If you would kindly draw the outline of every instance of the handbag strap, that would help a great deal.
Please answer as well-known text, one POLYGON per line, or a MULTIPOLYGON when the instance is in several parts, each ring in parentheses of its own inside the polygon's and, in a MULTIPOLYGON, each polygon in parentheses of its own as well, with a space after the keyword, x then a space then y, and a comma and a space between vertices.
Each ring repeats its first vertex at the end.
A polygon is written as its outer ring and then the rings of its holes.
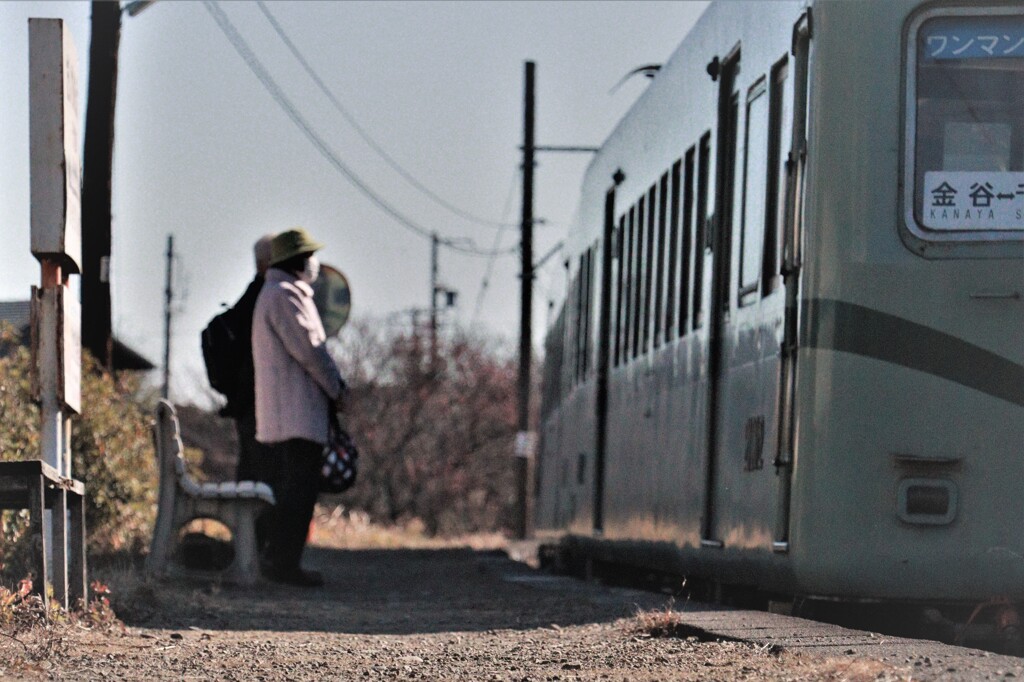
POLYGON ((332 401, 329 407, 329 425, 331 433, 336 434, 341 432, 342 430, 338 413, 336 408, 336 404, 332 401))

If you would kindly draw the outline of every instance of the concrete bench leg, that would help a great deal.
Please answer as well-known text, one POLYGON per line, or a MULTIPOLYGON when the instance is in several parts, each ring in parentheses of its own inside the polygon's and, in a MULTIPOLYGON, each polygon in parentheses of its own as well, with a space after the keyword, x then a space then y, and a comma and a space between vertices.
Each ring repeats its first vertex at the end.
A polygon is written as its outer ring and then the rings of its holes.
POLYGON ((258 549, 256 541, 255 522, 258 511, 258 505, 243 503, 238 503, 235 512, 235 522, 232 529, 235 556, 233 562, 226 572, 229 579, 240 585, 252 585, 256 583, 259 577, 258 549))
POLYGON ((161 435, 158 421, 156 439, 158 464, 161 468, 161 476, 159 488, 158 511, 149 553, 146 559, 145 566, 148 573, 155 576, 164 576, 168 574, 170 567, 169 563, 171 547, 177 530, 176 525, 177 518, 181 512, 175 480, 168 480, 162 458, 166 457, 161 446, 161 435))
POLYGON ((170 539, 170 521, 162 511, 158 515, 150 550, 145 562, 146 571, 152 575, 160 576, 166 574, 168 566, 168 559, 170 539))

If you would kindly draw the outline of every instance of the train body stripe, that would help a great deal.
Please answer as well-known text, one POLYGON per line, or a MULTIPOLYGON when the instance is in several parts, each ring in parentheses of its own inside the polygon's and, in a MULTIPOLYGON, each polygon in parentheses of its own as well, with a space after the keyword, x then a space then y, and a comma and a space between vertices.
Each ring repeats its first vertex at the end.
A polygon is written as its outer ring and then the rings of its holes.
POLYGON ((803 302, 803 317, 807 322, 801 336, 801 346, 848 352, 902 366, 946 379, 1024 407, 1024 366, 960 338, 903 318, 852 303, 829 299, 810 299, 803 302))

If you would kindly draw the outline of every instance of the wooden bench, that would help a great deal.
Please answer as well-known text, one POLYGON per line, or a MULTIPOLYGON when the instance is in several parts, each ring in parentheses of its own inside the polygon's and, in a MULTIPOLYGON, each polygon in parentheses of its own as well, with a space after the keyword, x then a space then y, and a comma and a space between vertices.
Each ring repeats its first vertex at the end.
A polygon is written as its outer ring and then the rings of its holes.
POLYGON ((9 510, 29 509, 29 534, 32 538, 33 591, 44 595, 48 583, 54 586, 54 598, 65 608, 75 605, 76 600, 87 598, 87 577, 85 535, 84 486, 80 481, 60 476, 55 468, 40 460, 28 460, 12 462, 0 462, 0 509, 9 510), (44 512, 51 509, 52 538, 45 527, 44 512), (48 553, 52 553, 53 573, 49 571, 46 558, 48 553), (47 550, 52 539, 52 550, 47 550))
POLYGON ((220 575, 226 581, 244 585, 253 585, 259 578, 258 549, 256 539, 256 520, 260 513, 274 504, 273 492, 266 483, 249 481, 198 484, 187 472, 178 419, 173 404, 162 399, 157 405, 154 437, 160 477, 158 515, 146 567, 151 574, 162 576, 172 574, 205 576, 210 574, 184 568, 179 561, 180 533, 184 526, 196 519, 212 519, 224 524, 231 532, 235 557, 220 575))

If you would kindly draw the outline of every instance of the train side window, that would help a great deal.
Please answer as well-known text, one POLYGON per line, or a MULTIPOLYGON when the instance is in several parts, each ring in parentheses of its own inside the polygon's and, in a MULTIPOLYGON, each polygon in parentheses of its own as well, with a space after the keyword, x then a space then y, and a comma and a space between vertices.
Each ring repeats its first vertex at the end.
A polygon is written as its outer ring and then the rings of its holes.
MULTIPOLYGON (((686 335, 686 326, 689 321, 689 311, 691 286, 690 279, 692 268, 691 263, 692 255, 695 251, 692 241, 693 237, 694 205, 694 186, 696 145, 689 147, 684 157, 685 169, 682 180, 683 184, 681 254, 679 276, 679 298, 678 305, 679 311, 678 328, 677 332, 680 337, 686 335)), ((676 168, 677 174, 680 169, 676 168)))
POLYGON ((693 329, 702 328, 704 320, 704 272, 705 256, 708 245, 708 224, 710 216, 708 214, 710 183, 711 133, 706 132, 699 143, 695 224, 693 283, 693 329))
POLYGON ((1019 6, 992 8, 936 8, 918 15, 910 25, 907 46, 907 118, 909 147, 906 159, 906 225, 920 240, 948 242, 1002 242, 1024 238, 1024 215, 1021 199, 1024 188, 1024 119, 1021 115, 1021 103, 1024 99, 1024 14, 1019 6))
MULTIPOLYGON (((682 334, 676 328, 675 319, 677 294, 681 302, 685 294, 685 284, 680 288, 680 278, 677 278, 677 269, 680 265, 678 251, 679 245, 681 161, 677 160, 672 166, 670 178, 671 197, 669 209, 669 232, 667 281, 665 331, 665 342, 669 341, 674 337, 682 334)), ((686 310, 682 309, 680 315, 679 330, 685 327, 686 310)), ((681 265, 684 270, 686 265, 681 265)))
POLYGON ((593 347, 592 330, 594 300, 594 265, 595 247, 591 246, 586 253, 586 292, 584 300, 585 306, 585 315, 582 371, 584 380, 589 377, 591 368, 591 359, 593 347))
POLYGON ((655 292, 653 346, 656 348, 660 346, 662 338, 662 324, 665 317, 665 273, 666 229, 668 185, 668 172, 661 176, 658 194, 657 229, 656 239, 657 243, 656 256, 656 273, 654 286, 655 292))
MULTIPOLYGON (((579 272, 577 269, 576 274, 570 276, 569 295, 569 300, 567 304, 570 309, 569 322, 569 332, 566 345, 570 370, 571 385, 575 386, 578 380, 579 356, 578 350, 580 314, 579 293, 579 272)), ((571 264, 569 267, 571 272, 571 264)))
POLYGON ((756 301, 761 270, 761 260, 766 221, 766 191, 768 184, 769 111, 766 80, 762 78, 747 93, 743 193, 743 209, 741 217, 738 305, 743 306, 756 301))
POLYGON ((561 384, 562 358, 562 345, 564 334, 564 306, 559 309, 554 322, 545 338, 545 359, 543 375, 541 411, 542 421, 545 421, 549 417, 555 406, 559 404, 562 393, 561 384))
POLYGON ((784 222, 785 200, 785 162, 782 152, 783 140, 790 138, 791 120, 790 105, 786 96, 785 86, 788 75, 788 57, 784 57, 772 67, 770 82, 769 107, 768 174, 765 207, 765 230, 762 266, 762 295, 766 296, 776 290, 780 284, 781 266, 781 226, 784 222))
POLYGON ((580 255, 580 266, 573 280, 574 285, 573 294, 575 301, 575 314, 573 318, 574 325, 572 331, 572 368, 574 372, 572 384, 576 385, 580 383, 581 375, 580 369, 583 363, 583 355, 580 351, 580 347, 583 343, 583 315, 584 311, 583 270, 583 256, 580 255))
POLYGON ((636 269, 635 265, 636 257, 636 206, 631 206, 626 218, 626 293, 623 298, 626 311, 623 321, 625 324, 623 328, 623 360, 626 364, 632 356, 633 350, 633 314, 636 309, 633 305, 633 293, 636 288, 636 269))
POLYGON ((582 299, 583 307, 583 321, 581 325, 582 340, 581 345, 581 380, 585 381, 589 375, 591 364, 590 360, 592 343, 591 339, 593 300, 593 246, 584 253, 584 266, 581 285, 583 289, 582 299))
POLYGON ((580 254, 577 274, 575 280, 576 284, 575 299, 576 310, 575 321, 575 329, 574 358, 575 382, 579 383, 583 376, 584 357, 583 348, 585 340, 586 308, 586 254, 580 254))
MULTIPOLYGON (((715 253, 715 260, 721 262, 722 271, 719 294, 719 303, 723 312, 731 309, 733 280, 738 282, 739 276, 735 271, 738 261, 733 259, 732 250, 737 229, 742 226, 742 200, 743 160, 745 140, 738 135, 742 129, 741 120, 740 92, 736 91, 731 96, 729 102, 730 111, 725 132, 724 155, 723 162, 727 165, 720 173, 722 201, 721 205, 722 215, 718 217, 719 243, 713 242, 713 249, 722 249, 715 253)), ((734 74, 738 76, 739 70, 738 65, 734 74)))
POLYGON ((615 288, 616 286, 614 332, 614 363, 617 367, 621 363, 622 355, 622 337, 624 308, 623 289, 624 271, 625 267, 624 254, 626 219, 624 214, 619 221, 615 242, 615 251, 617 262, 615 288))
POLYGON ((594 354, 594 336, 593 332, 594 322, 594 305, 596 302, 594 299, 594 277, 598 268, 594 267, 597 254, 597 246, 592 246, 587 251, 587 342, 584 346, 583 367, 583 372, 585 377, 589 377, 591 372, 591 359, 594 354))
POLYGON ((656 193, 656 184, 649 189, 647 197, 647 215, 646 246, 644 250, 645 261, 643 270, 644 274, 644 289, 641 352, 645 354, 651 349, 649 343, 652 312, 656 312, 652 303, 652 292, 654 273, 656 268, 655 253, 656 193))
POLYGON ((642 195, 636 206, 636 218, 634 228, 635 235, 634 266, 634 286, 632 344, 632 358, 638 357, 641 351, 640 342, 642 338, 640 332, 644 306, 643 291, 643 278, 645 254, 643 247, 644 243, 645 209, 646 205, 645 198, 642 195))
POLYGON ((593 303, 593 246, 586 253, 584 306, 583 345, 582 375, 584 380, 589 376, 591 347, 591 328, 593 303))
POLYGON ((563 351, 563 385, 567 391, 575 385, 575 343, 576 307, 575 303, 576 295, 576 279, 569 274, 571 267, 571 262, 566 259, 565 264, 567 275, 566 301, 564 305, 565 317, 563 351))

